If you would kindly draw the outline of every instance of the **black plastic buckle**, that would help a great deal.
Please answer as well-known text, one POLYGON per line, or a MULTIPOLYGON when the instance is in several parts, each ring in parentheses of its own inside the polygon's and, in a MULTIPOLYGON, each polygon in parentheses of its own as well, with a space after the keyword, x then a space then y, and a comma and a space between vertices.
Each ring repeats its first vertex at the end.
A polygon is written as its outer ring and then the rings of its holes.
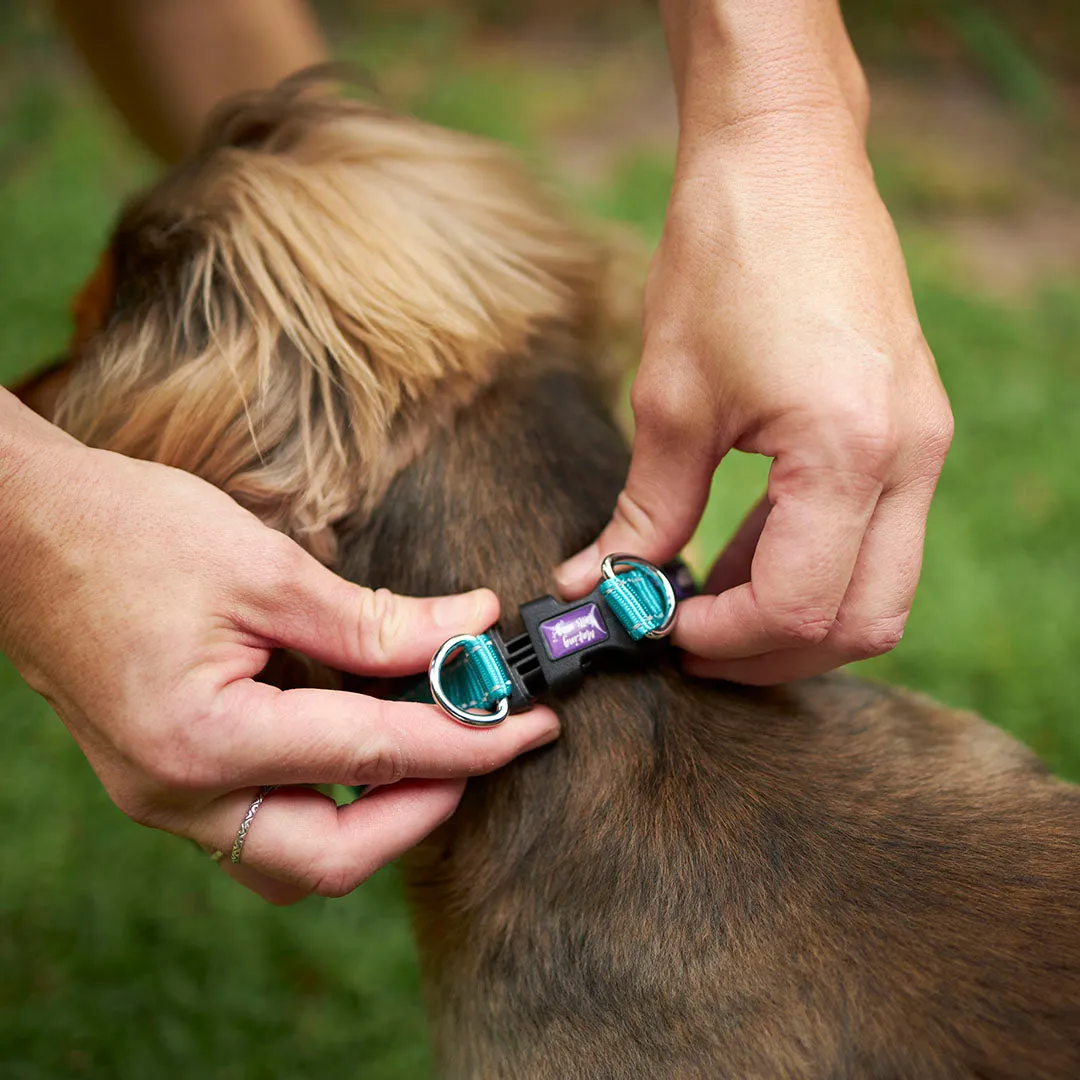
MULTIPOLYGON (((634 640, 608 606, 598 586, 589 595, 572 602, 561 601, 549 595, 528 602, 518 609, 525 628, 523 632, 506 641, 494 626, 486 632, 503 661, 511 681, 510 714, 526 710, 542 697, 566 695, 576 689, 594 664, 630 659, 637 664, 647 657, 661 654, 668 646, 665 640, 634 640)), ((660 569, 671 583, 677 601, 694 594, 695 588, 689 570, 680 560, 660 569)))

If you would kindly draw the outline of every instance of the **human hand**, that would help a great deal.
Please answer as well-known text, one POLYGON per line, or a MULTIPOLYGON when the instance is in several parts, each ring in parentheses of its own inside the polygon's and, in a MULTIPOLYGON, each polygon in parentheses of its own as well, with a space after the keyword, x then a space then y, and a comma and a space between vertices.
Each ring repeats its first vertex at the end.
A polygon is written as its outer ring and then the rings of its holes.
POLYGON ((227 872, 274 903, 290 902, 310 893, 339 896, 425 836, 455 810, 467 776, 489 771, 557 735, 557 720, 549 710, 535 709, 492 731, 476 731, 449 721, 434 706, 384 702, 349 693, 312 689, 280 690, 254 681, 275 646, 289 647, 336 668, 391 677, 422 670, 434 649, 452 633, 483 630, 497 619, 498 600, 486 589, 456 597, 410 599, 346 583, 207 483, 175 469, 86 448, 34 417, 0 390, 1 405, 21 410, 11 425, 0 415, 0 506, 0 643, 30 685, 46 696, 77 740, 114 802, 131 818, 224 851, 227 872), (380 784, 372 794, 342 809, 309 787, 288 786, 268 796, 247 836, 241 864, 228 862, 235 833, 260 785, 380 784))
POLYGON ((865 157, 859 120, 841 106, 809 119, 807 110, 781 109, 730 126, 684 134, 662 240, 651 267, 645 297, 643 358, 631 394, 637 425, 631 469, 613 519, 594 545, 561 567, 556 578, 569 597, 589 589, 602 554, 622 550, 662 563, 685 545, 701 518, 716 465, 732 447, 773 457, 766 498, 750 514, 715 564, 704 596, 681 603, 672 639, 689 653, 689 671, 759 685, 807 676, 888 650, 899 642, 918 579, 927 512, 953 431, 949 406, 916 316, 899 243, 865 157))

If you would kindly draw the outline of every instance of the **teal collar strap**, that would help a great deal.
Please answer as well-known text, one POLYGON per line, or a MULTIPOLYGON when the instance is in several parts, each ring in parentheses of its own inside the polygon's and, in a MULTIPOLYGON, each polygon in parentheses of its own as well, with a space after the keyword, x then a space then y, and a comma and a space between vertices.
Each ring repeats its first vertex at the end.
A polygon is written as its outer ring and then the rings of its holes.
POLYGON ((603 560, 601 584, 587 597, 568 603, 547 595, 522 605, 520 612, 526 631, 506 641, 495 627, 477 636, 461 635, 447 640, 434 655, 428 672, 431 697, 454 719, 471 726, 492 726, 502 722, 508 714, 530 708, 540 697, 563 696, 578 687, 589 669, 598 661, 617 656, 640 663, 671 630, 678 600, 694 592, 692 578, 682 562, 661 569, 630 555, 611 555, 603 560))

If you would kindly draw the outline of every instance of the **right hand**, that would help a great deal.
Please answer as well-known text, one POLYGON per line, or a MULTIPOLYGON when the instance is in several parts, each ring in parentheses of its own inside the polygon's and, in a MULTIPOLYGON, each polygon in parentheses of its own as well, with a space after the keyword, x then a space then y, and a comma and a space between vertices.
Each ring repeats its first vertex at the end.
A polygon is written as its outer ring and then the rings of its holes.
POLYGON ((68 727, 117 806, 133 819, 226 852, 221 865, 234 877, 274 903, 289 903, 311 893, 340 896, 427 835, 455 810, 467 776, 488 772, 558 735, 557 719, 549 710, 537 708, 492 731, 470 730, 444 717, 434 706, 382 701, 344 692, 313 689, 280 690, 254 681, 275 647, 289 647, 341 670, 393 677, 421 671, 437 646, 453 633, 482 631, 498 619, 498 599, 487 589, 451 598, 411 599, 347 583, 212 486, 181 471, 85 447, 38 419, 0 390, 4 436, 0 450, 0 645, 29 684, 47 698, 68 727), (239 865, 228 862, 236 830, 260 785, 290 785, 269 795, 250 829, 239 865), (369 796, 343 808, 303 784, 377 785, 369 796))

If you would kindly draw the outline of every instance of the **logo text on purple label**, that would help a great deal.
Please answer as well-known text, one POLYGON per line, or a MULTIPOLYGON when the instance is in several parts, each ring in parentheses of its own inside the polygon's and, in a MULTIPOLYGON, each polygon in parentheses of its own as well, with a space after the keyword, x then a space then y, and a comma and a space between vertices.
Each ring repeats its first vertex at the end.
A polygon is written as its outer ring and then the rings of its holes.
POLYGON ((544 635, 546 647, 551 659, 556 660, 606 639, 609 635, 597 604, 589 603, 541 623, 540 628, 544 635))

